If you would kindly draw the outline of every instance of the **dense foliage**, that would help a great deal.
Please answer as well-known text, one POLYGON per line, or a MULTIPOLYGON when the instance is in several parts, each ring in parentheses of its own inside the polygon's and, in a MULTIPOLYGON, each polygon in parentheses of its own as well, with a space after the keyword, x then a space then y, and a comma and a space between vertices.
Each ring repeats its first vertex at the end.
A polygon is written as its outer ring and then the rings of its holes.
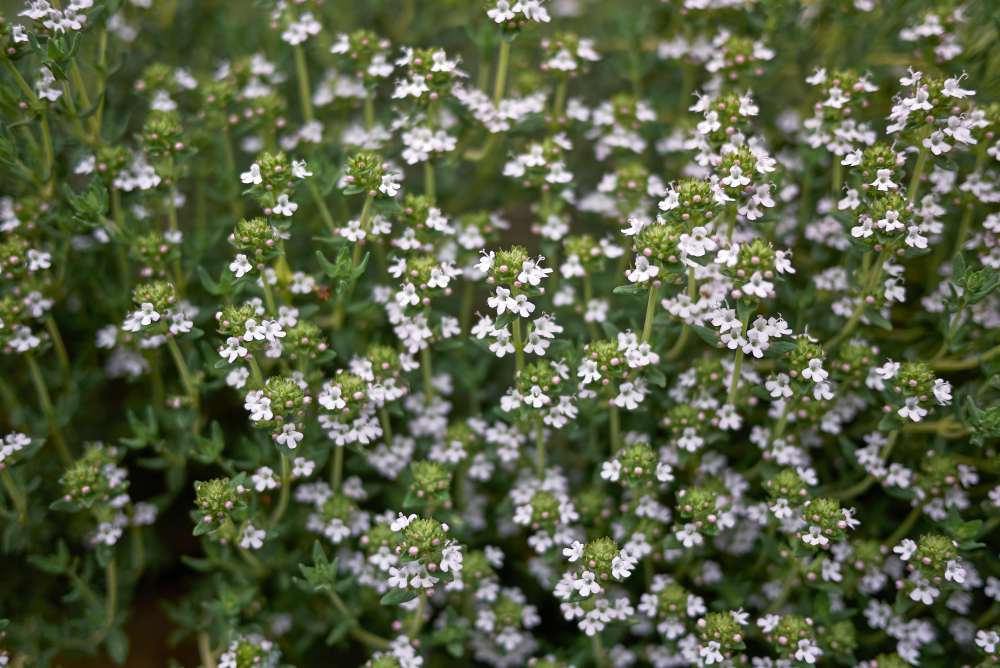
POLYGON ((882 668, 994 665, 1000 657, 1000 455, 1000 54, 997 3, 908 0, 488 0, 332 2, 301 0, 32 0, 0 14, 0 526, 0 666, 47 666, 94 654, 122 664, 149 630, 149 600, 165 609, 172 628, 152 653, 165 659, 177 643, 195 648, 203 668, 292 665, 449 666, 835 666, 882 668))

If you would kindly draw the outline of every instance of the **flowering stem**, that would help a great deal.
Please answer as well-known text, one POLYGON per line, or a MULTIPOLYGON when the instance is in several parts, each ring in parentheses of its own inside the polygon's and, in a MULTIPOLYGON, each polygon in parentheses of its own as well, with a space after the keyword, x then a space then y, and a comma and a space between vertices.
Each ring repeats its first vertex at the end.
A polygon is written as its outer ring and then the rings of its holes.
POLYGON ((907 195, 911 205, 915 202, 927 154, 927 149, 922 147, 919 152, 917 160, 911 180, 907 191, 907 195))
POLYGON ((65 345, 54 319, 50 313, 47 317, 45 323, 53 344, 59 363, 60 368, 64 375, 68 374, 69 370, 69 361, 65 345))
POLYGON ((113 626, 117 603, 117 580, 116 559, 112 557, 106 568, 106 609, 104 625, 107 630, 113 626))
POLYGON ((411 640, 416 638, 418 635, 422 626, 427 597, 426 589, 421 589, 418 606, 414 616, 409 630, 408 635, 411 640))
POLYGON ((307 186, 313 199, 320 211, 320 213, 328 232, 335 238, 338 234, 338 230, 331 215, 329 210, 313 180, 309 179, 307 182, 307 186))
POLYGON ((899 543, 900 540, 907 535, 919 518, 922 511, 922 504, 918 504, 912 508, 910 512, 904 520, 893 533, 884 544, 888 546, 893 546, 899 543))
MULTIPOLYGON (((74 83, 80 94, 81 102, 86 110, 90 110, 91 104, 90 99, 85 86, 77 63, 77 59, 73 58, 71 62, 71 72, 74 83)), ((91 114, 88 119, 91 129, 91 143, 95 144, 99 141, 100 135, 100 128, 98 124, 96 115, 91 114)))
POLYGON ((514 320, 513 327, 513 342, 515 349, 516 378, 520 378, 520 374, 523 366, 524 358, 521 331, 521 318, 519 317, 514 320))
MULTIPOLYGON (((585 273, 583 278, 584 292, 584 307, 585 311, 589 306, 590 302, 593 298, 593 291, 592 284, 589 273, 585 273)), ((599 331, 595 322, 591 320, 587 322, 588 330, 592 341, 596 341, 600 338, 599 331)))
POLYGON ((197 635, 197 644, 201 661, 202 668, 216 668, 216 661, 210 645, 210 638, 208 632, 204 631, 200 631, 197 635))
POLYGON ((943 342, 931 360, 932 362, 937 360, 944 356, 948 351, 950 343, 956 332, 961 321, 961 315, 966 305, 964 298, 953 316, 949 329, 943 342))
POLYGON ((273 530, 277 525, 281 519, 287 508, 289 499, 290 475, 290 466, 287 456, 281 454, 282 472, 282 482, 279 497, 278 505, 271 517, 269 522, 268 529, 273 530))
POLYGON ((331 476, 331 487, 336 494, 340 488, 342 478, 343 466, 344 446, 339 446, 335 445, 331 476))
POLYGON ((564 79, 558 85, 552 111, 552 121, 557 124, 560 122, 559 119, 563 112, 568 86, 568 79, 564 79))
POLYGON ((643 330, 641 339, 641 343, 647 343, 650 337, 656 302, 659 292, 659 287, 650 286, 648 299, 643 330))
POLYGON ((508 67, 510 54, 510 42, 505 41, 501 41, 500 54, 495 85, 493 102, 494 106, 498 106, 504 95, 508 67))
POLYGON ((772 436, 772 443, 783 435, 784 430, 786 426, 788 417, 794 396, 786 399, 782 414, 772 436))
POLYGON ((435 201, 435 173, 431 158, 428 158, 428 160, 424 162, 424 177, 425 193, 432 203, 435 201))
POLYGON ((535 415, 536 439, 536 478, 541 481, 544 477, 546 462, 546 456, 543 421, 542 415, 539 413, 535 415))
POLYGON ((888 250, 885 246, 878 257, 869 277, 866 288, 860 295, 859 303, 851 317, 838 333, 832 338, 822 345, 825 350, 829 350, 838 344, 851 333, 860 320, 866 305, 866 297, 871 295, 875 285, 881 273, 881 269, 888 255, 888 250))
POLYGON ((390 644, 388 640, 382 637, 361 628, 358 621, 351 613, 337 593, 331 590, 328 590, 329 597, 334 605, 341 614, 351 621, 352 625, 348 631, 349 635, 360 642, 374 648, 384 650, 389 648, 390 644))
POLYGON ((364 117, 366 130, 370 132, 373 128, 374 124, 374 112, 372 91, 367 89, 364 104, 364 117))
POLYGON ((239 196, 239 188, 235 180, 237 173, 228 125, 223 124, 220 130, 220 142, 222 146, 226 177, 229 193, 229 202, 231 213, 236 220, 242 219, 244 215, 244 209, 243 204, 239 196))
MULTIPOLYGON (((952 257, 962 250, 969 230, 974 210, 974 207, 971 202, 966 204, 960 226, 952 253, 952 257)), ((976 174, 981 171, 986 157, 987 144, 981 141, 976 153, 976 162, 972 174, 976 174)), ((943 248, 943 243, 939 248, 943 248)))
POLYGON ((261 373, 260 369, 254 356, 250 353, 249 358, 251 369, 254 380, 259 389, 263 390, 265 386, 265 383, 261 373))
POLYGON ((56 444, 59 455, 64 467, 68 468, 72 465, 73 461, 61 430, 58 419, 53 408, 49 392, 33 354, 30 350, 24 353, 40 404, 48 422, 51 435, 56 444))
POLYGON ((294 52, 300 99, 304 123, 309 123, 314 120, 307 66, 304 51, 300 44, 294 45, 294 52))
POLYGON ((598 668, 602 668, 607 665, 607 658, 604 651, 600 635, 600 633, 595 631, 594 635, 592 637, 593 650, 595 658, 595 662, 598 668))
POLYGON ((831 181, 831 189, 835 202, 840 193, 842 185, 842 167, 841 162, 838 156, 834 155, 833 158, 833 165, 831 181))
POLYGON ((1000 344, 984 352, 977 356, 963 360, 950 360, 944 359, 931 362, 931 366, 934 370, 945 371, 949 371, 964 370, 974 368, 982 362, 987 360, 997 355, 1000 351, 1000 344))
POLYGON ((193 430, 196 435, 200 430, 200 406, 199 395, 189 371, 185 360, 173 336, 167 336, 167 342, 168 346, 189 398, 195 410, 195 419, 193 425, 193 430))
POLYGON ((8 494, 12 502, 17 509, 19 518, 23 521, 27 516, 27 510, 26 501, 17 488, 16 484, 10 475, 7 467, 0 470, 0 478, 3 482, 8 494))
MULTIPOLYGON (((169 193, 168 210, 168 215, 169 227, 172 232, 178 232, 178 226, 175 199, 176 197, 176 188, 172 180, 171 182, 169 193)), ((181 259, 179 255, 174 259, 173 265, 177 286, 178 293, 183 297, 185 293, 185 278, 182 272, 181 259)))
POLYGON ((620 424, 619 413, 617 405, 611 402, 609 406, 610 420, 610 429, 611 451, 613 457, 618 452, 620 435, 620 424))
MULTIPOLYGON (((727 404, 734 404, 735 397, 739 384, 739 380, 744 354, 741 346, 737 350, 737 355, 733 371, 729 392, 727 398, 727 404)), ((742 324, 741 337, 746 337, 748 319, 750 314, 748 312, 741 320, 742 324)))
POLYGON ((131 538, 131 561, 132 563, 131 572, 133 579, 138 579, 144 568, 144 544, 141 527, 133 523, 130 528, 131 538))
POLYGON ((783 582, 781 591, 779 595, 766 610, 768 614, 773 613, 779 609, 787 600, 799 571, 799 563, 798 559, 793 558, 790 569, 783 582))
MULTIPOLYGON (((373 196, 368 194, 363 207, 360 222, 360 229, 366 233, 368 230, 368 221, 373 203, 373 196)), ((361 240, 359 239, 354 246, 352 258, 352 270, 357 268, 360 263, 361 255, 361 240)), ((354 290, 356 279, 351 279, 347 289, 345 298, 342 301, 342 308, 346 308, 346 303, 349 302, 354 290)))
POLYGON ((263 287, 268 313, 273 317, 277 317, 278 314, 268 276, 266 271, 261 271, 261 280, 263 287))
POLYGON ((393 439, 393 435, 391 426, 390 417, 384 405, 378 410, 381 425, 383 432, 383 439, 386 444, 391 444, 393 439))

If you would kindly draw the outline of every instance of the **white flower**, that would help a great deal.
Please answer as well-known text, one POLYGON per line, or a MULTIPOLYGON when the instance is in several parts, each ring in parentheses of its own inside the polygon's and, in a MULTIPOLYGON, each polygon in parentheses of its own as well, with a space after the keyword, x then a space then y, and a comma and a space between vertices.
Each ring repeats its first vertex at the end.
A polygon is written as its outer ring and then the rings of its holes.
POLYGON ((241 548, 248 549, 260 549, 263 545, 263 541, 266 536, 266 531, 255 529, 251 524, 247 524, 244 530, 239 544, 241 548))
POLYGON ((644 282, 654 278, 660 273, 660 268, 651 264, 647 258, 643 255, 637 255, 635 262, 635 268, 630 271, 628 275, 629 280, 634 283, 644 282))
POLYGON ((721 663, 724 661, 724 657, 720 650, 722 645, 718 642, 713 640, 708 642, 707 646, 700 648, 699 653, 704 660, 705 665, 711 665, 717 663, 721 663))
POLYGON ((402 513, 399 513, 398 518, 390 524, 390 530, 397 532, 401 531, 404 529, 413 521, 418 517, 415 513, 405 517, 402 513))
POLYGON ((394 174, 386 174, 382 176, 381 183, 378 190, 390 197, 395 197, 396 194, 400 187, 400 186, 394 182, 395 176, 394 174))
POLYGON ((979 630, 976 635, 975 643, 987 653, 992 655, 996 650, 997 643, 1000 643, 1000 635, 995 631, 991 631, 979 630))
POLYGON ((229 266, 230 270, 234 272, 237 278, 244 276, 247 272, 251 271, 253 267, 248 261, 246 255, 242 254, 238 254, 233 262, 229 266))
POLYGON ((917 549, 917 545, 912 539, 903 539, 900 545, 894 547, 893 552, 900 555, 900 559, 907 562, 917 549))
POLYGON ((584 545, 578 541, 574 541, 571 546, 563 549, 563 554, 567 557, 569 562, 575 562, 582 556, 584 545))
POLYGON ((579 591, 581 595, 586 597, 599 592, 602 588, 600 584, 596 582, 596 575, 591 571, 584 571, 579 579, 575 579, 573 585, 579 591))
POLYGON ((297 210, 298 206, 297 204, 289 201, 289 197, 287 194, 283 194, 278 197, 276 204, 273 209, 275 213, 290 217, 297 210))
POLYGON ((908 397, 905 401, 905 405, 897 411, 898 415, 903 418, 908 418, 915 422, 920 422, 924 416, 928 415, 928 411, 920 406, 918 397, 908 397))
POLYGON ((815 664, 818 658, 824 652, 809 639, 800 639, 797 644, 797 649, 795 653, 795 658, 799 661, 803 661, 809 664, 815 664))
POLYGON ((813 525, 814 526, 810 526, 808 534, 802 536, 803 541, 811 545, 817 545, 821 546, 829 544, 829 539, 823 535, 821 527, 813 525))
POLYGON ((692 523, 686 523, 683 529, 679 530, 675 533, 677 540, 681 542, 686 549, 697 545, 700 546, 703 542, 702 536, 697 530, 698 527, 692 523))
POLYGON ((244 184, 251 184, 258 185, 262 183, 262 178, 259 165, 255 163, 251 165, 251 166, 249 171, 241 174, 241 179, 244 184))
POLYGON ((225 358, 230 363, 234 362, 237 358, 242 358, 248 353, 247 348, 243 347, 239 337, 229 337, 227 340, 227 347, 220 349, 220 355, 225 358))

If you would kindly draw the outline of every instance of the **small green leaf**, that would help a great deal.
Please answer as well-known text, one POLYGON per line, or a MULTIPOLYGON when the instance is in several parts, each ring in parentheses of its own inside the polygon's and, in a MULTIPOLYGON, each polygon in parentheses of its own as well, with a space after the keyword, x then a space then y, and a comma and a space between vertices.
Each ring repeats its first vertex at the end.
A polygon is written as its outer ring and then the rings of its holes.
POLYGON ((634 295, 644 295, 648 290, 638 285, 629 284, 615 287, 613 290, 613 294, 634 295))
POLYGON ((380 603, 383 605, 397 605, 417 598, 416 592, 411 589, 407 589, 405 590, 398 587, 394 587, 381 598, 380 603))

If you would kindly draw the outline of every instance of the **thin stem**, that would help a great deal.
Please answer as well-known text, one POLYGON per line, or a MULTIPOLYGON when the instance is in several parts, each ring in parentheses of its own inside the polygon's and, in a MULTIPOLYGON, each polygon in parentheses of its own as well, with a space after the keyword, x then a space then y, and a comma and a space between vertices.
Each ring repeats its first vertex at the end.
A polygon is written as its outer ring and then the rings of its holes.
POLYGON ((45 323, 53 344, 59 363, 60 369, 64 375, 68 375, 69 369, 69 360, 66 348, 56 323, 50 312, 47 317, 45 323))
POLYGON ((220 135, 219 139, 223 149, 223 155, 226 181, 228 185, 227 189, 229 193, 229 202, 231 213, 236 220, 242 219, 244 215, 244 207, 240 198, 239 189, 236 181, 237 173, 230 135, 228 125, 223 124, 220 130, 220 135))
POLYGON ((261 284, 262 282, 268 313, 273 317, 277 317, 278 313, 274 299, 268 276, 266 271, 261 271, 261 284))
POLYGON ((278 505, 275 510, 270 519, 268 528, 272 530, 276 527, 286 510, 289 502, 290 472, 290 464, 288 458, 283 454, 281 455, 282 471, 282 482, 279 497, 278 505))
POLYGON ((1000 351, 1000 344, 984 352, 977 356, 963 360, 949 360, 945 359, 932 361, 931 365, 934 370, 949 371, 964 370, 974 368, 982 362, 987 360, 997 355, 1000 351))
POLYGON ((18 489, 15 482, 10 475, 7 467, 0 470, 0 477, 14 506, 17 508, 19 519, 23 521, 27 518, 27 508, 26 501, 18 489))
POLYGON ((432 159, 428 158, 424 163, 424 180, 425 194, 433 203, 435 199, 435 192, 436 188, 435 183, 435 169, 432 163, 432 159))
POLYGON ((861 319, 864 309, 867 304, 866 297, 871 295, 875 285, 881 273, 882 267, 888 256, 888 248, 883 248, 878 257, 874 266, 871 271, 866 287, 859 296, 859 303, 851 317, 838 333, 822 345, 825 350, 830 350, 848 336, 853 330, 861 319))
POLYGON ((924 167, 928 150, 927 148, 921 147, 910 183, 906 193, 911 204, 915 202, 919 188, 920 180, 924 167))
POLYGON ((294 52, 300 99, 304 123, 309 123, 314 120, 307 66, 304 51, 300 45, 294 45, 294 52))
POLYGON ((641 339, 641 343, 647 343, 650 337, 656 303, 659 292, 659 287, 653 287, 652 285, 648 291, 648 297, 643 330, 641 339))
POLYGON ((201 668, 216 668, 217 665, 211 648, 209 635, 207 631, 199 631, 197 635, 197 644, 202 665, 201 668))
POLYGON ((263 390, 265 386, 265 382, 263 378, 258 364, 254 356, 251 353, 250 358, 251 369, 254 380, 259 389, 263 390))
POLYGON ((106 628, 110 628, 114 622, 117 603, 117 593, 118 589, 116 563, 116 559, 112 557, 106 568, 106 585, 107 589, 106 596, 106 607, 105 620, 104 624, 106 628))
POLYGON ((173 336, 167 336, 167 342, 168 346, 189 398, 195 410, 196 415, 193 426, 194 434, 200 433, 200 399, 198 391, 192 378, 182 353, 173 336))
MULTIPOLYGON (((733 373, 727 398, 727 404, 734 405, 735 397, 739 384, 739 380, 744 354, 741 346, 737 350, 737 356, 734 366, 733 373)), ((748 313, 741 319, 742 325, 741 337, 746 337, 747 325, 750 313, 748 313)))
MULTIPOLYGON (((170 232, 178 232, 178 225, 176 207, 176 188, 172 178, 170 186, 167 212, 170 232)), ((177 285, 178 292, 182 297, 185 293, 185 277, 182 270, 180 254, 173 260, 173 268, 177 285)))
POLYGON ((904 520, 897 528, 884 544, 891 547, 897 544, 913 527, 916 522, 919 518, 922 511, 922 504, 919 503, 911 509, 911 511, 904 520))
POLYGON ((339 233, 338 229, 326 204, 313 179, 307 179, 306 183, 312 197, 320 211, 321 216, 328 231, 335 239, 339 233))
POLYGON ((144 568, 145 554, 141 527, 133 523, 130 528, 131 536, 131 562, 132 578, 137 580, 144 568))
POLYGON ((831 181, 831 189, 835 202, 840 193, 842 185, 842 167, 841 162, 838 156, 834 155, 833 158, 833 165, 831 181))
MULTIPOLYGON (((962 250, 970 227, 975 206, 971 200, 966 206, 952 253, 952 257, 962 250)), ((976 151, 976 162, 972 174, 976 174, 981 171, 985 160, 987 147, 986 142, 981 142, 976 151)))
POLYGON ((380 424, 383 431, 383 439, 386 444, 391 444, 393 439, 390 417, 384 405, 378 409, 380 424))
POLYGON ((767 613, 773 613, 781 608, 787 600, 799 571, 799 560, 793 559, 790 569, 783 582, 781 591, 779 595, 766 610, 767 613))
POLYGON ((620 418, 618 408, 615 403, 609 403, 610 427, 611 453, 613 457, 619 451, 620 433, 620 418))
POLYGON ((568 79, 564 79, 559 84, 556 90, 556 94, 553 106, 552 115, 553 123, 561 123, 560 118, 562 115, 568 88, 568 79))
MULTIPOLYGON (((584 307, 585 313, 589 306, 590 303, 593 298, 593 290, 589 272, 585 274, 583 278, 584 294, 584 307)), ((592 341, 597 341, 600 337, 599 331, 595 322, 591 320, 592 321, 587 321, 588 330, 592 341)))
POLYGON ((427 600, 427 596, 426 589, 421 589, 418 606, 416 610, 409 630, 408 635, 411 640, 416 638, 419 634, 423 621, 425 608, 427 600))
POLYGON ((515 349, 515 355, 516 375, 519 379, 524 362, 524 356, 521 332, 521 318, 519 317, 515 319, 513 326, 513 342, 515 349))
POLYGON ((374 113, 373 96, 371 90, 367 90, 364 102, 364 115, 366 130, 370 132, 374 126, 374 113))
POLYGON ((337 593, 331 590, 328 590, 329 597, 337 609, 342 615, 351 620, 352 625, 348 631, 349 635, 360 642, 371 647, 384 650, 389 648, 390 642, 386 639, 378 635, 361 628, 357 619, 351 613, 337 593))
POLYGON ((545 475, 546 459, 546 454, 544 434, 544 425, 542 416, 539 412, 535 417, 536 437, 536 478, 541 481, 545 475))
MULTIPOLYGON (((91 106, 90 99, 82 79, 76 57, 71 60, 71 73, 75 84, 80 94, 81 101, 84 106, 85 110, 89 110, 91 106)), ((100 129, 97 123, 97 119, 95 114, 91 114, 88 119, 91 130, 91 135, 92 143, 97 143, 100 136, 100 129)))
POLYGON ((339 490, 341 485, 343 470, 344 446, 334 446, 334 455, 331 476, 331 487, 336 494, 339 490))
POLYGON ((55 160, 51 130, 47 118, 47 114, 43 111, 41 114, 41 125, 43 140, 45 158, 44 169, 44 177, 46 181, 45 194, 52 197, 54 190, 54 179, 53 166, 55 160))
POLYGON ((56 445, 62 464, 67 468, 71 466, 73 462, 52 404, 50 395, 46 384, 32 352, 28 351, 24 353, 40 404, 48 422, 50 432, 56 445))
POLYGON ((504 95, 510 54, 510 43, 506 41, 501 42, 499 61, 493 99, 494 106, 498 106, 504 95))
POLYGON ((595 658, 595 663, 598 668, 603 668, 608 665, 607 659, 599 632, 595 632, 592 638, 592 645, 595 658))
MULTIPOLYGON (((373 203, 373 196, 367 195, 361 214, 360 227, 362 231, 367 232, 369 219, 373 203)), ((361 258, 361 240, 355 242, 352 258, 352 270, 359 266, 361 258)), ((349 301, 355 287, 356 279, 352 279, 347 290, 347 296, 343 303, 345 304, 349 301)))
POLYGON ((932 359, 932 362, 941 358, 948 352, 951 341, 954 337, 961 321, 961 315, 966 305, 964 298, 952 318, 949 329, 944 340, 932 359))

